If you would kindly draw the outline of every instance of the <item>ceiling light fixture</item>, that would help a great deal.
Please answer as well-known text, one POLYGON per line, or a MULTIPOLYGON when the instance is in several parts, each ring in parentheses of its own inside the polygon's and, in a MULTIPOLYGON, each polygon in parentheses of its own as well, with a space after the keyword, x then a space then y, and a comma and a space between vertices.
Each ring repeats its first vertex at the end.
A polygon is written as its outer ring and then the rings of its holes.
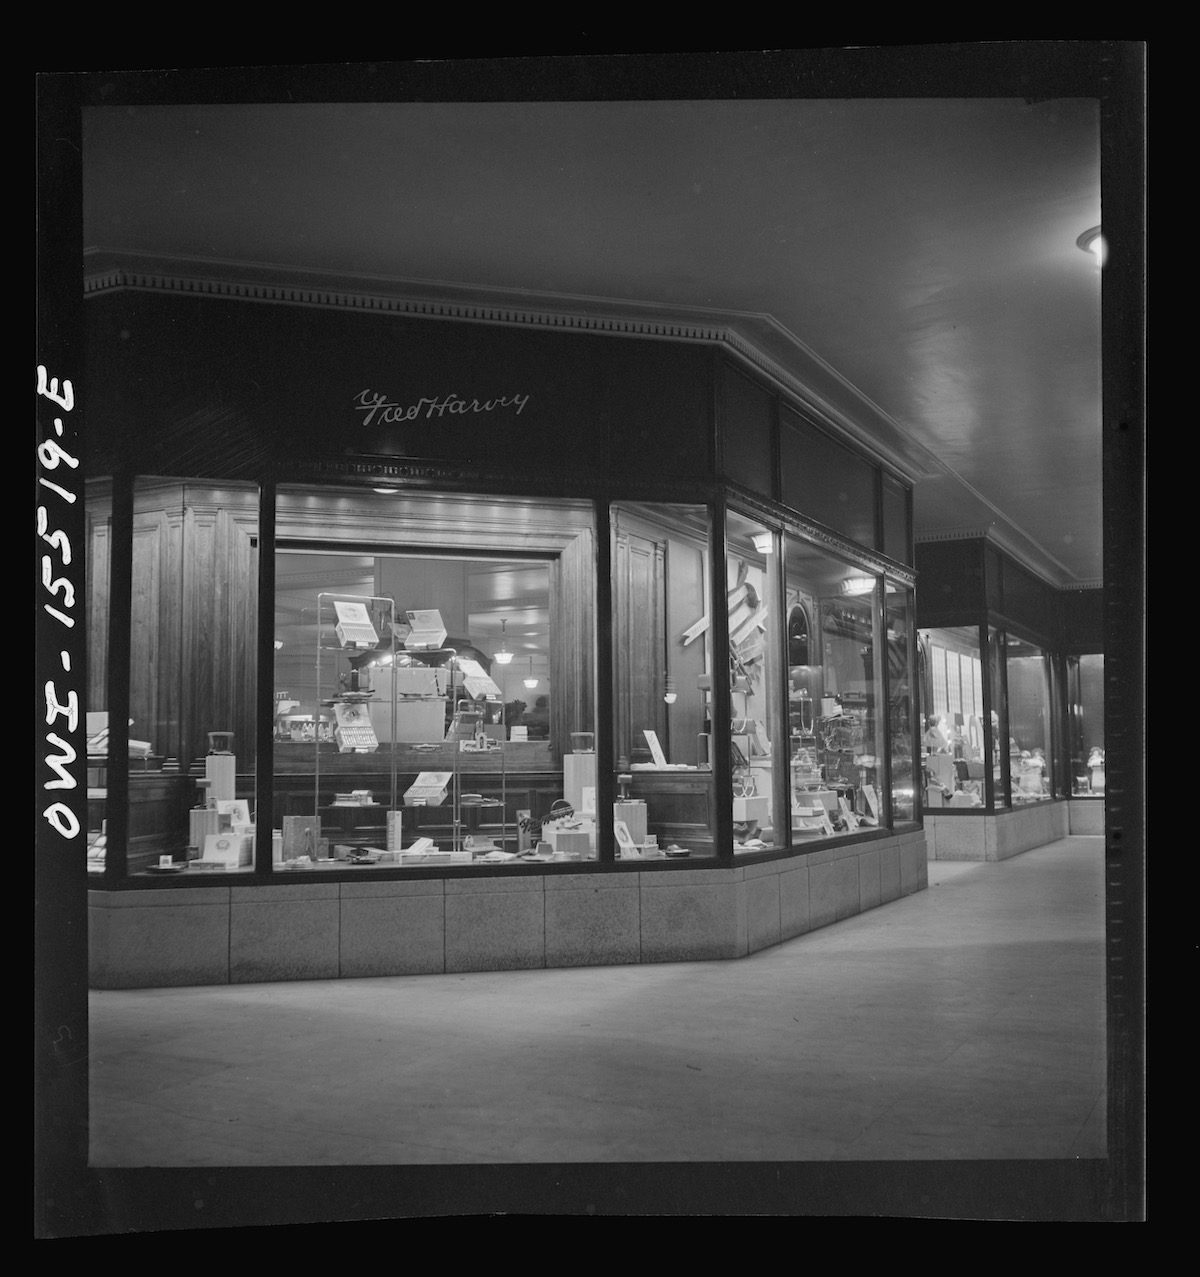
POLYGON ((523 681, 526 688, 531 690, 537 687, 539 682, 538 678, 533 674, 533 659, 531 655, 529 659, 529 675, 523 681))
POLYGON ((1082 250, 1094 256, 1097 266, 1102 267, 1105 263, 1107 251, 1106 241, 1103 239, 1101 226, 1097 225, 1082 233, 1076 240, 1076 245, 1082 250))
POLYGON ((677 694, 674 680, 671 676, 667 676, 665 684, 664 702, 669 705, 674 704, 677 699, 677 694))
POLYGON ((507 649, 506 642, 506 619, 502 619, 501 623, 502 627, 501 644, 493 656, 494 661, 501 665, 507 665, 513 660, 513 653, 507 649))
POLYGON ((753 539, 754 548, 758 554, 765 556, 771 554, 773 550, 773 537, 771 533, 766 531, 754 534, 753 539))
POLYGON ((855 596, 867 594, 873 591, 876 582, 873 576, 851 576, 846 578, 841 582, 840 589, 843 595, 855 596))
POLYGON ((399 489, 394 487, 375 487, 373 491, 382 495, 393 495, 399 492, 399 489))

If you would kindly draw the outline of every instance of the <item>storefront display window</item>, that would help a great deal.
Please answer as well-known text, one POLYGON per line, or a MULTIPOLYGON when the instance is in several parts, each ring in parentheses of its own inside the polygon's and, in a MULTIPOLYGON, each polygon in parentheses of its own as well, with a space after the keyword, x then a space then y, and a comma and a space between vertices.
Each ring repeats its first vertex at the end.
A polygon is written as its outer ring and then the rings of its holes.
POLYGON ((710 625, 709 512, 705 506, 624 504, 612 506, 613 759, 615 781, 614 838, 618 860, 707 857, 716 855, 714 798, 712 695, 714 674, 710 625))
MULTIPOLYGON (((127 679, 110 688, 106 627, 112 597, 107 569, 89 581, 90 702, 87 717, 89 784, 89 870, 102 871, 106 862, 109 826, 116 815, 109 803, 109 787, 127 791, 119 821, 124 823, 125 871, 133 875, 167 874, 212 866, 224 872, 252 872, 254 859, 253 793, 255 764, 255 723, 258 493, 256 485, 140 477, 133 481, 127 679), (118 777, 108 746, 113 727, 110 694, 124 701, 128 740, 127 782, 118 777)), ((111 496, 104 495, 89 510, 89 552, 93 566, 111 569, 114 537, 111 496)))
POLYGON ((793 846, 815 837, 849 834, 884 823, 880 710, 883 704, 877 598, 879 578, 790 534, 784 538, 791 821, 793 846))
POLYGON ((1005 643, 1005 665, 1009 719, 1009 750, 1011 797, 1014 805, 1046 800, 1054 796, 1053 778, 1050 764, 1051 746, 1050 690, 1047 656, 1040 647, 1009 634, 1005 643))
POLYGON ((594 729, 592 516, 590 505, 404 494, 282 489, 278 495, 274 651, 275 864, 281 871, 339 866, 382 867, 581 860, 596 858, 594 729))
POLYGON ((985 730, 984 663, 977 627, 957 627, 922 631, 920 638, 926 691, 923 760, 926 808, 976 809, 986 806, 987 746, 993 735, 985 730))
POLYGON ((1069 711, 1071 792, 1075 796, 1103 795, 1105 790, 1104 688, 1103 684, 1104 660, 1102 653, 1067 657, 1067 682, 1069 711))

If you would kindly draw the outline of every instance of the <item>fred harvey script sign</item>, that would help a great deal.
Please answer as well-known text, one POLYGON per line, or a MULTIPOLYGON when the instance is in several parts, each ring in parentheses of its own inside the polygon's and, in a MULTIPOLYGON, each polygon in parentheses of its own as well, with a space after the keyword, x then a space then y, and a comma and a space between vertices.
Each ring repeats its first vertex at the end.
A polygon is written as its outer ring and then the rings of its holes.
POLYGON ((421 398, 408 406, 389 400, 384 394, 364 389, 354 399, 354 408, 362 414, 363 425, 396 423, 421 419, 425 420, 470 414, 489 413, 504 409, 513 409, 518 416, 530 400, 529 394, 516 394, 485 399, 466 399, 452 393, 439 398, 421 398))

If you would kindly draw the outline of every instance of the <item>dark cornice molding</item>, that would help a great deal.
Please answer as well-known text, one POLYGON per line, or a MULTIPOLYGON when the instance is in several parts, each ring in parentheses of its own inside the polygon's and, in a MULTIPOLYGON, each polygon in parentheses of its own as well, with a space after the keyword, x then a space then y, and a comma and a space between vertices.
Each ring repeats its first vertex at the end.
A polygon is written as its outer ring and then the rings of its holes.
POLYGON ((1031 572, 1046 584, 1058 590, 1090 590, 1103 588, 1102 580, 1083 580, 1068 578, 1065 574, 1048 570, 1046 560, 1038 553, 1031 553, 1032 543, 1025 539, 1017 540, 1006 534, 1005 529, 989 524, 969 527, 959 527, 923 533, 915 537, 916 544, 966 540, 985 540, 994 545, 1017 563, 1031 572))

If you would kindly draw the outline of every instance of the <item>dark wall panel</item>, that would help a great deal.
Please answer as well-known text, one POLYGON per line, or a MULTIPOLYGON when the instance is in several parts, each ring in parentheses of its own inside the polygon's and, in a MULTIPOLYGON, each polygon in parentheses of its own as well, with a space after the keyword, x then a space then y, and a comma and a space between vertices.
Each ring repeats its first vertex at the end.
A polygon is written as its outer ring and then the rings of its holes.
POLYGON ((266 457, 337 460, 358 455, 430 460, 538 477, 560 473, 623 476, 654 464, 664 477, 709 478, 712 474, 711 350, 703 346, 620 337, 207 298, 121 294, 92 300, 88 306, 93 473, 123 447, 136 449, 138 471, 226 476, 258 473, 266 457))

